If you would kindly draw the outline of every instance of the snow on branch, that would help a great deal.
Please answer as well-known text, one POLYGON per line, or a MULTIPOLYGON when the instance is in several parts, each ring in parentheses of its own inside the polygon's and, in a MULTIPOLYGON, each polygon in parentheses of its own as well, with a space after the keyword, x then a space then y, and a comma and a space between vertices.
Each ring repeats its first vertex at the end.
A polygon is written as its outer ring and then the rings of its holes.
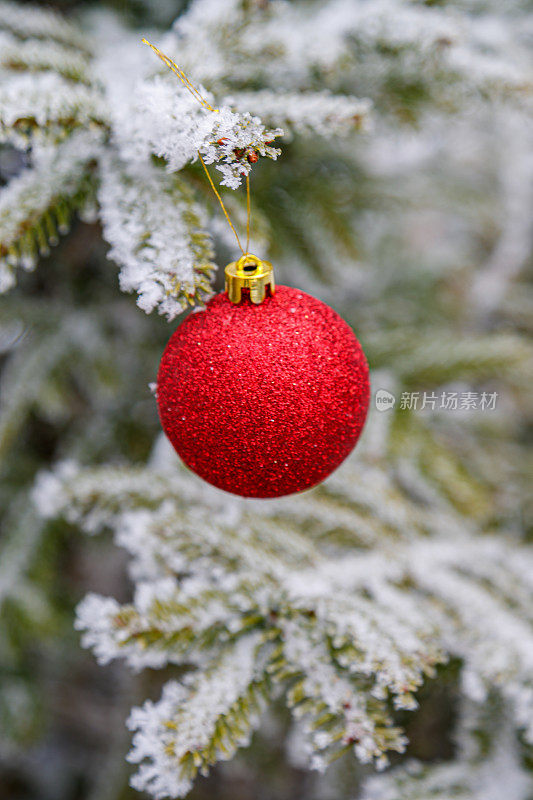
POLYGON ((361 800, 448 800, 453 797, 457 800, 487 800, 504 796, 509 800, 529 800, 533 789, 533 780, 521 760, 520 749, 512 723, 495 696, 488 703, 477 706, 468 701, 463 702, 456 741, 457 756, 448 763, 429 764, 411 760, 385 774, 368 778, 364 784, 361 800))
POLYGON ((523 729, 526 739, 533 744, 533 663, 531 598, 533 594, 533 554, 529 548, 519 548, 515 542, 507 544, 503 539, 464 540, 460 550, 454 542, 434 542, 426 548, 420 546, 411 563, 411 575, 422 590, 448 610, 449 620, 442 622, 443 631, 454 630, 454 653, 464 659, 468 682, 466 687, 473 699, 484 700, 495 685, 506 698, 513 713, 516 725, 523 729), (428 573, 428 557, 433 565, 428 573))
POLYGON ((324 772, 331 761, 344 752, 351 751, 363 763, 375 762, 378 769, 388 763, 386 753, 390 751, 404 752, 407 741, 402 730, 396 727, 382 700, 378 692, 363 691, 364 672, 354 680, 355 670, 342 670, 334 654, 338 643, 337 638, 324 635, 319 626, 311 624, 307 626, 293 619, 281 621, 286 661, 279 666, 283 676, 292 678, 286 701, 296 720, 300 720, 299 731, 304 740, 304 747, 309 755, 308 767, 324 772))
POLYGON ((204 776, 216 761, 231 759, 237 748, 248 745, 253 731, 258 725, 260 712, 263 706, 264 677, 257 674, 257 651, 262 639, 261 635, 253 634, 242 638, 234 644, 226 646, 215 666, 186 676, 181 682, 171 681, 165 685, 161 699, 156 704, 148 700, 142 708, 134 708, 128 722, 128 727, 134 731, 133 746, 128 756, 128 761, 141 764, 132 781, 133 787, 141 791, 146 791, 156 798, 184 797, 192 787, 193 780, 199 771, 204 776))
POLYGON ((56 42, 44 41, 36 39, 21 41, 11 34, 4 32, 0 29, 0 69, 13 71, 10 78, 17 72, 28 71, 32 72, 45 71, 52 71, 69 80, 89 83, 88 74, 89 62, 87 56, 82 52, 74 50, 56 42))
POLYGON ((236 88, 257 84, 275 91, 313 88, 313 75, 325 75, 330 85, 345 79, 348 71, 352 72, 357 85, 377 96, 392 81, 414 68, 419 80, 440 82, 445 75, 459 97, 465 88, 520 96, 532 87, 528 63, 528 40, 512 29, 521 25, 524 17, 509 15, 504 25, 501 15, 496 22, 489 8, 470 15, 448 6, 437 7, 397 0, 375 0, 371 3, 361 3, 350 0, 331 0, 326 3, 292 3, 281 0, 261 8, 234 2, 222 4, 216 0, 197 0, 175 22, 173 31, 166 37, 165 48, 172 53, 179 53, 182 66, 211 87, 227 87, 228 75, 236 88))
POLYGON ((370 121, 369 117, 371 105, 370 101, 344 95, 335 95, 327 91, 317 92, 291 93, 276 92, 265 89, 255 92, 246 92, 234 93, 224 99, 224 104, 241 111, 245 110, 258 115, 269 124, 279 126, 286 130, 299 134, 329 136, 339 135, 344 136, 354 132, 368 129, 370 121))
POLYGON ((25 169, 0 190, 0 291, 5 291, 12 286, 15 280, 13 270, 19 265, 26 269, 33 269, 38 255, 48 254, 49 246, 57 243, 59 234, 68 232, 70 216, 73 210, 82 210, 94 195, 94 184, 90 164, 94 166, 100 144, 98 138, 86 132, 79 132, 57 147, 35 148, 33 156, 33 165, 25 169))
POLYGON ((120 265, 120 285, 124 292, 138 291, 138 306, 148 313, 156 308, 170 320, 191 304, 205 301, 211 294, 210 279, 215 269, 211 239, 205 229, 206 219, 205 213, 195 202, 191 192, 182 180, 147 162, 128 166, 112 155, 108 155, 101 161, 101 186, 98 194, 105 239, 112 245, 108 256, 120 265))
POLYGON ((397 373, 409 381, 430 382, 442 383, 453 380, 457 380, 466 375, 471 379, 475 376, 479 381, 494 376, 508 376, 528 382, 533 356, 531 343, 513 333, 499 332, 492 335, 474 335, 460 341, 455 340, 449 332, 439 331, 436 327, 422 342, 415 339, 407 354, 398 355, 396 365, 397 373))
POLYGON ((468 760, 453 761, 445 764, 429 765, 418 762, 410 762, 403 768, 396 769, 382 776, 376 776, 369 780, 362 795, 361 800, 445 800, 486 800, 491 797, 505 797, 509 800, 530 800, 532 787, 529 777, 519 762, 511 736, 509 741, 505 742, 506 748, 495 757, 474 764, 468 760))
MULTIPOLYGON (((132 576, 138 582, 133 603, 120 606, 112 599, 91 596, 79 606, 78 627, 84 631, 84 644, 93 648, 100 661, 123 657, 135 669, 172 663, 199 665, 214 683, 228 643, 250 634, 265 636, 265 646, 255 660, 254 674, 262 677, 269 698, 281 689, 298 725, 312 767, 322 770, 343 751, 351 751, 360 760, 384 767, 388 750, 403 751, 405 736, 395 724, 389 708, 415 709, 417 689, 438 663, 450 655, 463 660, 464 691, 475 702, 483 702, 494 689, 505 696, 515 725, 532 740, 533 698, 530 597, 533 593, 533 556, 529 549, 496 537, 470 535, 447 525, 441 504, 428 502, 416 517, 403 516, 402 528, 414 521, 416 528, 402 535, 390 530, 386 516, 377 520, 386 549, 369 551, 357 537, 357 506, 372 503, 370 487, 353 502, 343 492, 343 480, 356 487, 369 466, 350 459, 344 479, 337 476, 328 495, 328 482, 310 498, 246 504, 200 484, 185 471, 81 469, 71 465, 40 478, 34 498, 45 516, 63 516, 93 533, 104 525, 113 527, 118 542, 133 555, 132 576), (312 524, 302 524, 308 503, 314 502, 312 524)), ((190 784, 172 783, 169 770, 158 759, 166 744, 162 727, 152 727, 147 716, 141 726, 144 751, 157 767, 139 777, 138 787, 154 791, 156 797, 183 795, 190 784)), ((193 737, 202 739, 202 725, 191 727, 193 737)), ((396 503, 400 509, 401 491, 397 491, 396 503)))
MULTIPOLYGON (((138 90, 138 98, 127 130, 120 136, 125 157, 145 158, 152 153, 166 160, 170 171, 178 171, 188 163, 197 159, 199 150, 206 164, 214 164, 223 176, 222 184, 236 190, 260 156, 276 159, 281 151, 272 146, 273 140, 282 134, 281 129, 266 129, 259 118, 246 111, 238 113, 225 106, 213 111, 204 108, 175 80, 160 76, 142 83, 138 90)), ((203 88, 199 86, 200 93, 210 104, 214 104, 214 97, 203 88)))
POLYGON ((191 576, 179 582, 173 576, 138 582, 133 603, 120 606, 111 599, 89 594, 78 607, 76 627, 83 632, 82 645, 93 649, 98 661, 104 664, 114 659, 123 658, 131 668, 137 671, 147 667, 158 668, 170 663, 202 664, 210 651, 218 652, 217 641, 220 631, 230 629, 233 638, 248 631, 248 610, 254 607, 253 592, 259 590, 258 580, 228 579, 219 583, 207 577, 191 576))
POLYGON ((48 141, 56 143, 77 128, 84 127, 106 127, 106 111, 103 99, 98 91, 86 85, 73 83, 52 72, 35 73, 24 73, 11 75, 9 80, 0 81, 0 142, 7 141, 21 147, 27 147, 32 136, 39 141, 48 141))

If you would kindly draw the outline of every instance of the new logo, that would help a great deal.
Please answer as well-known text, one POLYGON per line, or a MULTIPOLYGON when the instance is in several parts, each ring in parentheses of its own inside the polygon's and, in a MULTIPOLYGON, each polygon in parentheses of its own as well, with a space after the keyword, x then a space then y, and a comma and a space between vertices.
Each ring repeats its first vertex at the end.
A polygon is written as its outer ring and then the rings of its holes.
POLYGON ((375 405, 378 411, 387 411, 393 408, 395 404, 396 400, 393 394, 383 389, 379 389, 375 395, 375 405))

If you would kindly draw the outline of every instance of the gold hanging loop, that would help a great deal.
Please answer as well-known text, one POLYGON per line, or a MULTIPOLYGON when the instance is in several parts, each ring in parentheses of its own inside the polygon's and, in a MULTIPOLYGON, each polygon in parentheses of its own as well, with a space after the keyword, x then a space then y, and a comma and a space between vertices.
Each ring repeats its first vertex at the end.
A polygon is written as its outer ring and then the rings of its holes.
POLYGON ((227 265, 225 269, 225 288, 232 303, 237 304, 241 302, 243 289, 248 290, 251 302, 258 305, 264 301, 268 288, 271 295, 275 294, 275 284, 272 264, 259 258, 251 253, 245 253, 238 260, 227 265))

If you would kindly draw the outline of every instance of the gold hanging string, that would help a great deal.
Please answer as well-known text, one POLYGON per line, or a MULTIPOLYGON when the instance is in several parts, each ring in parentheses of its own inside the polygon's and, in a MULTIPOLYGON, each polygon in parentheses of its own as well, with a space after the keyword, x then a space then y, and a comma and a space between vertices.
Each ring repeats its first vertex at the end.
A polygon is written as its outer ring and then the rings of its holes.
POLYGON ((239 237, 232 222, 221 197, 213 181, 205 163, 199 151, 198 150, 198 155, 204 169, 206 175, 211 186, 220 204, 229 225, 234 234, 238 244, 239 248, 244 256, 245 253, 242 247, 239 237))
MULTIPOLYGON (((200 104, 204 108, 209 111, 218 113, 218 109, 212 107, 205 99, 175 62, 163 53, 149 41, 143 38, 142 42, 150 47, 172 72, 178 76, 185 87, 200 104)), ((244 256, 245 254, 238 235, 227 210, 219 193, 213 181, 199 150, 198 151, 198 156, 202 165, 211 187, 216 196, 228 223, 235 236, 239 248, 244 256)), ((251 216, 250 189, 249 174, 246 177, 247 201, 247 244, 246 251, 248 253, 250 237, 250 222, 251 216)))
POLYGON ((208 110, 214 112, 218 112, 218 109, 213 108, 203 97, 199 91, 189 80, 185 73, 181 70, 177 64, 146 39, 143 37, 142 42, 148 45, 165 64, 166 66, 178 76, 185 87, 202 106, 208 110))
POLYGON ((250 238, 251 216, 251 206, 250 183, 249 172, 246 176, 246 183, 247 205, 247 220, 246 231, 247 235, 246 250, 247 254, 249 252, 250 238))

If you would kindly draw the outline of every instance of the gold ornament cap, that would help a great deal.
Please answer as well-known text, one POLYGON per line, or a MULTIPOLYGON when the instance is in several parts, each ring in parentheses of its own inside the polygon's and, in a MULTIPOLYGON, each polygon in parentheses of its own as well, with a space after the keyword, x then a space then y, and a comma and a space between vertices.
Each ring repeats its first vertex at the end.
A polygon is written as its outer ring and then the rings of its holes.
POLYGON ((245 253, 238 260, 227 265, 225 269, 225 288, 232 303, 237 304, 241 302, 242 294, 242 289, 248 289, 251 303, 260 304, 265 300, 267 287, 269 287, 271 296, 275 293, 275 284, 272 264, 259 258, 253 254, 245 253))

